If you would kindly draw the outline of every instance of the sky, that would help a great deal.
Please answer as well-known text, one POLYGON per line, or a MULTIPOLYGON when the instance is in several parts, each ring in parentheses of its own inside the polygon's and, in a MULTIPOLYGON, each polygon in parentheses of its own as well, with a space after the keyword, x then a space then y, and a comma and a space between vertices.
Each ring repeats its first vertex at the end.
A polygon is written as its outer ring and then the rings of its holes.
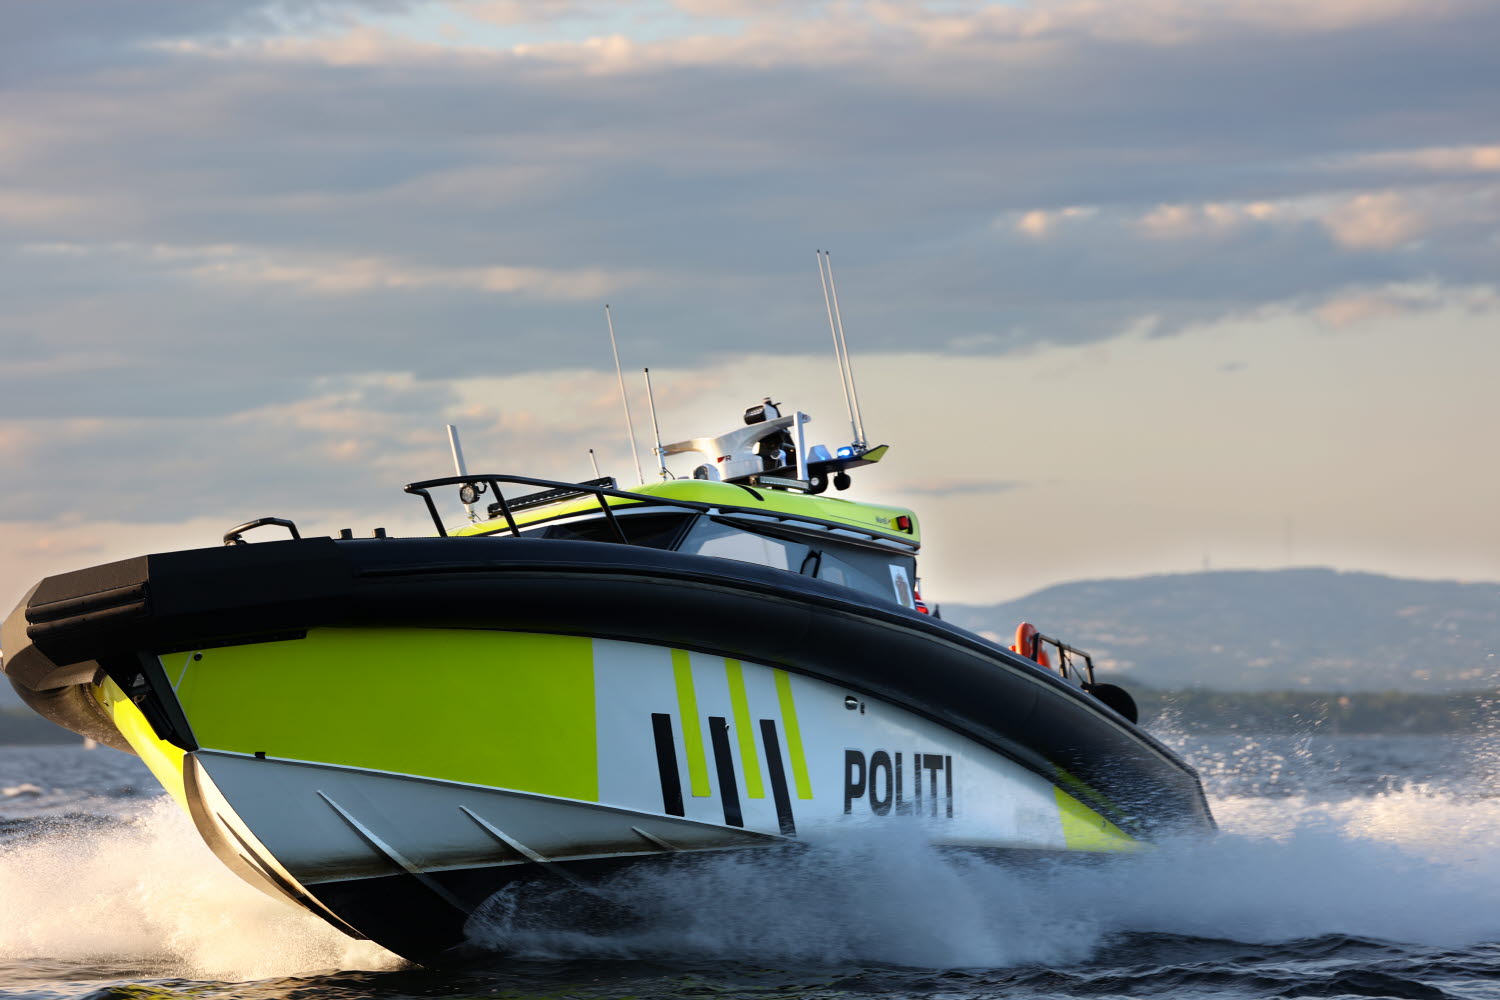
POLYGON ((641 441, 650 437, 639 369, 651 365, 665 440, 722 432, 765 395, 813 414, 812 439, 840 445, 849 437, 813 251, 831 249, 869 435, 891 454, 856 477, 856 496, 915 507, 924 522, 924 595, 941 603, 1002 601, 1066 579, 1315 564, 1417 577, 1500 580, 1495 380, 1500 370, 1500 5, 1490 0, 1033 0, 991 4, 889 0, 475 0, 264 3, 259 0, 0 0, 0 500, 0 603, 7 607, 41 576, 149 551, 214 545, 230 526, 260 515, 293 516, 307 533, 423 530, 422 510, 399 487, 450 471, 444 424, 460 426, 471 469, 583 479, 592 446, 606 473, 633 480, 602 309, 611 303, 641 441))

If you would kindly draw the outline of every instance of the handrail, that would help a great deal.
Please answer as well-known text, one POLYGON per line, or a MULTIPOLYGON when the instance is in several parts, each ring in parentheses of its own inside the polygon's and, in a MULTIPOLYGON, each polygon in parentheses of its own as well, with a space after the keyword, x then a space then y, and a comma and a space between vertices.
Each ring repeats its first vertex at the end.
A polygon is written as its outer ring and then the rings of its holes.
POLYGON ((237 526, 233 528, 222 537, 224 546, 247 545, 242 536, 244 532, 263 526, 275 526, 287 528, 290 532, 292 539, 300 540, 301 536, 295 523, 291 520, 275 517, 261 517, 237 526))
POLYGON ((1036 632, 1031 637, 1032 651, 1021 651, 1034 661, 1040 662, 1041 647, 1045 644, 1054 647, 1058 653, 1058 675, 1065 679, 1078 672, 1072 668, 1072 658, 1076 656, 1084 661, 1084 685, 1091 686, 1095 683, 1093 662, 1090 654, 1055 637, 1036 632))
MULTIPOLYGON (((741 512, 780 520, 800 522, 848 530, 860 530, 857 526, 796 514, 735 505, 708 503, 638 493, 585 483, 572 483, 529 477, 495 474, 467 474, 411 483, 404 487, 404 492, 422 497, 440 537, 450 536, 429 490, 443 486, 469 487, 481 494, 480 483, 492 490, 511 536, 519 536, 521 532, 512 512, 511 501, 504 496, 498 484, 507 483, 570 491, 580 497, 593 496, 620 542, 631 545, 616 517, 614 509, 604 500, 608 496, 644 505, 670 507, 705 513, 741 512)), ((899 544, 911 545, 900 538, 891 537, 899 544)))

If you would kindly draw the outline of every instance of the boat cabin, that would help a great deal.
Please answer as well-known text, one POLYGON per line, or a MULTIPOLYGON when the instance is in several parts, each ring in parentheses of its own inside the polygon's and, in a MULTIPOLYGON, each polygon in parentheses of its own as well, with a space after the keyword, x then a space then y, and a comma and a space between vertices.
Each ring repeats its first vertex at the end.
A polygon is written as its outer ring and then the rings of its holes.
POLYGON ((489 503, 488 517, 454 531, 454 535, 536 538, 624 543, 704 556, 732 559, 820 579, 920 611, 915 558, 920 538, 915 515, 908 509, 782 490, 700 480, 674 480, 644 485, 628 493, 615 490, 613 480, 600 480, 489 503))

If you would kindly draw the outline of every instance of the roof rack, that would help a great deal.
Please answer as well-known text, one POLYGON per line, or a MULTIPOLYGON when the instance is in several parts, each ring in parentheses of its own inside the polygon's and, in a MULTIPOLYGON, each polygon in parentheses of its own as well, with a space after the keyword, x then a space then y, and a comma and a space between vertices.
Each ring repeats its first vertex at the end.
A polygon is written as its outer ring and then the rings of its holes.
MULTIPOLYGON (((592 480, 587 480, 571 488, 558 488, 546 490, 516 498, 508 501, 510 509, 514 511, 551 504, 565 500, 589 495, 588 487, 616 488, 617 482, 614 477, 606 476, 592 480)), ((487 509, 491 518, 500 515, 503 510, 503 504, 498 501, 489 505, 487 509)))
MULTIPOLYGON (((430 491, 442 486, 459 486, 461 501, 472 504, 488 490, 496 499, 488 508, 505 520, 509 535, 520 536, 521 530, 514 516, 518 510, 577 497, 593 496, 619 542, 630 544, 616 516, 615 507, 606 502, 606 497, 627 501, 632 505, 667 507, 703 513, 746 513, 781 521, 807 523, 826 528, 859 530, 856 526, 815 517, 747 506, 684 500, 615 489, 612 478, 576 483, 500 474, 469 474, 415 482, 404 487, 404 492, 422 497, 439 537, 448 537, 449 533, 430 491), (502 483, 541 487, 544 491, 507 499, 501 488, 502 483)), ((915 543, 907 541, 894 534, 869 530, 870 534, 888 538, 915 547, 915 543)), ((752 488, 740 486, 758 499, 761 495, 752 488)))

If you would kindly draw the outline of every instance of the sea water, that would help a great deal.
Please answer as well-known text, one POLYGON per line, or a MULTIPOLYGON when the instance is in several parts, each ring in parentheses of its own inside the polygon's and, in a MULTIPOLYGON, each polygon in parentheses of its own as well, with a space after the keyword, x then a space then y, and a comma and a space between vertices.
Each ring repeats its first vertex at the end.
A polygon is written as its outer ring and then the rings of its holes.
POLYGON ((605 883, 597 893, 637 915, 626 930, 588 931, 499 896, 472 927, 474 954, 461 968, 438 972, 412 968, 367 942, 351 941, 312 916, 258 893, 224 869, 136 759, 102 748, 0 748, 0 997, 242 997, 323 1000, 338 997, 850 997, 1349 996, 1500 997, 1500 742, 1490 737, 1335 737, 1313 731, 1296 737, 1166 735, 1202 773, 1222 833, 1103 864, 1000 865, 925 847, 918 831, 896 828, 788 857, 722 856, 605 883))

